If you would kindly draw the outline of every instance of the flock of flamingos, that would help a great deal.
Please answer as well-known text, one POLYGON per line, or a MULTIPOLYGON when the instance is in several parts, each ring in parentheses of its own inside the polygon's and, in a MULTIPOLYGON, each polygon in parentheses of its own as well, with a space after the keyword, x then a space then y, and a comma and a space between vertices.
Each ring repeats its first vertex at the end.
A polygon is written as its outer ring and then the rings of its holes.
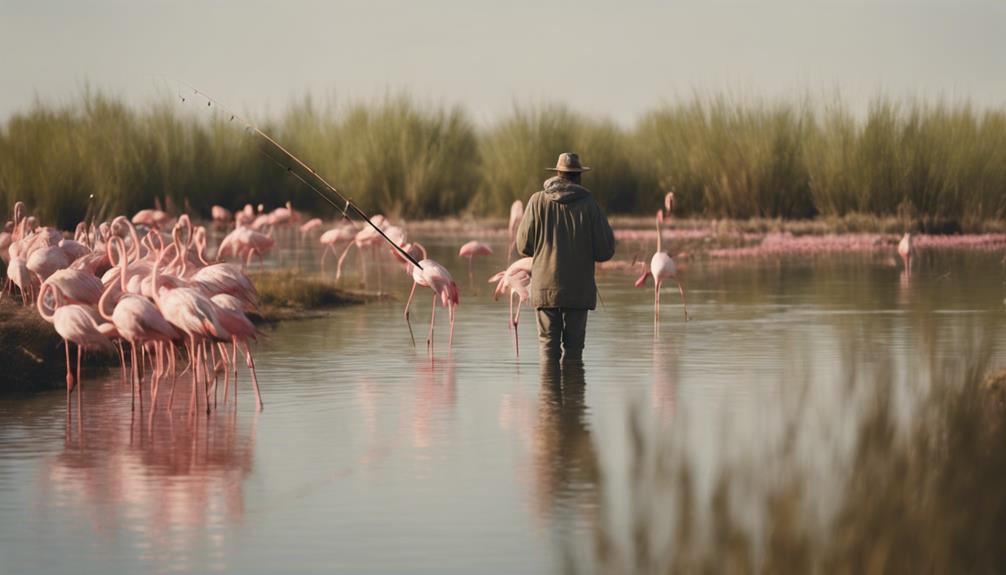
MULTIPOLYGON (((215 405, 219 378, 223 376, 225 403, 232 384, 236 402, 239 354, 243 355, 260 410, 263 404, 249 342, 259 333, 246 314, 257 307, 257 290, 244 270, 249 263, 273 250, 279 231, 298 229, 303 238, 324 226, 318 218, 301 223, 301 216, 288 204, 269 212, 249 206, 233 214, 219 205, 212 208, 213 224, 219 228, 233 227, 208 258, 206 227, 195 225, 186 213, 176 218, 159 209, 143 209, 131 218, 122 215, 99 224, 80 222, 73 234, 40 225, 19 201, 0 235, 0 258, 6 259, 6 281, 0 296, 19 294, 26 307, 32 305, 65 341, 67 402, 80 380, 81 363, 85 350, 118 353, 123 380, 131 386, 134 404, 143 409, 143 383, 149 367, 150 413, 156 405, 160 384, 170 377, 172 383, 167 403, 170 410, 178 377, 191 373, 190 411, 198 408, 200 394, 207 413, 215 405), (71 363, 71 344, 77 347, 76 372, 71 363), (179 373, 178 358, 188 363, 179 373)), ((320 235, 322 271, 328 255, 339 252, 335 281, 341 278, 346 257, 354 246, 358 249, 360 266, 365 266, 364 253, 378 253, 385 247, 414 281, 403 314, 412 334, 408 313, 418 285, 431 289, 433 301, 427 347, 432 351, 437 302, 448 310, 452 343, 456 308, 460 299, 459 287, 445 267, 429 258, 422 244, 408 241, 405 230, 379 214, 370 219, 377 228, 345 220, 320 235), (388 244, 388 239, 419 262, 419 268, 388 244)), ((674 194, 667 194, 656 217, 657 249, 634 284, 640 288, 651 276, 654 281, 654 318, 659 320, 660 288, 668 279, 678 284, 686 321, 685 293, 678 278, 674 260, 661 247, 661 229, 674 207, 674 194)), ((518 258, 488 280, 495 285, 494 300, 506 294, 510 302, 509 321, 513 331, 516 351, 520 306, 529 300, 532 257, 518 258)), ((489 245, 472 240, 460 247, 459 256, 469 258, 468 275, 472 281, 471 259, 493 253, 489 245)), ((516 233, 523 215, 523 204, 518 199, 511 207, 508 230, 510 239, 507 261, 511 260, 516 233)), ((897 249, 909 271, 913 251, 911 235, 906 233, 897 249)))

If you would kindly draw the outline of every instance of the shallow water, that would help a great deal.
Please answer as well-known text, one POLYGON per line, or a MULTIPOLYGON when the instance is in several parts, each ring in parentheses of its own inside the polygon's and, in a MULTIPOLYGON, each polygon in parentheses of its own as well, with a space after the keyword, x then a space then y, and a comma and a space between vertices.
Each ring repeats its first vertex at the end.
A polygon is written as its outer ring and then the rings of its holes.
MULTIPOLYGON (((258 413, 243 369, 238 404, 220 402, 213 414, 189 416, 184 380, 172 412, 131 418, 129 391, 113 375, 85 375, 82 406, 68 412, 62 391, 0 401, 0 573, 124 572, 353 573, 505 573, 554 571, 573 566, 587 571, 598 555, 598 531, 628 522, 629 417, 643 417, 650 433, 669 437, 687 450, 696 469, 697 497, 706 497, 718 469, 736 462, 760 462, 794 436, 799 458, 823 479, 816 484, 825 509, 862 406, 875 386, 894 383, 905 419, 939 365, 952 362, 982 338, 1004 342, 1004 269, 994 254, 953 251, 925 254, 908 280, 887 254, 692 263, 685 273, 691 323, 684 323, 676 289, 665 288, 658 334, 654 331, 652 289, 632 289, 634 271, 607 270, 598 277, 604 305, 590 316, 584 366, 558 370, 538 364, 533 312, 521 313, 519 360, 506 321, 506 302, 488 299, 489 285, 479 282, 477 297, 466 280, 466 263, 450 255, 465 239, 429 238, 433 257, 448 265, 463 287, 453 349, 447 347, 446 313, 439 313, 432 361, 424 348, 431 295, 420 290, 414 306, 415 349, 402 319, 402 300, 339 309, 323 319, 287 322, 267 330, 255 353, 266 409, 258 413)), ((389 265, 382 270, 383 287, 404 301, 409 285, 402 273, 389 265)), ((476 262, 476 277, 484 278, 503 265, 500 257, 476 262)), ((1003 364, 1006 350, 998 343, 993 363, 1003 364)))

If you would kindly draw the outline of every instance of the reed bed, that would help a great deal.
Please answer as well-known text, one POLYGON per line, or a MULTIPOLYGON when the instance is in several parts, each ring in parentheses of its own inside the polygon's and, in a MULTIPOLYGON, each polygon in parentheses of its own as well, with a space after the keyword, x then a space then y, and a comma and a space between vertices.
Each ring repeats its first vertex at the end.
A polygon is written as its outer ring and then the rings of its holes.
MULTIPOLYGON (((584 115, 559 104, 520 106, 490 125, 477 126, 463 108, 424 103, 406 94, 391 94, 377 101, 319 105, 307 99, 292 104, 282 115, 258 123, 366 209, 412 218, 451 216, 505 216, 510 203, 538 190, 558 152, 575 149, 594 170, 584 180, 610 213, 651 213, 665 192, 675 191, 679 215, 706 218, 847 220, 851 218, 897 219, 902 227, 935 231, 976 231, 1006 215, 1006 109, 979 110, 966 103, 876 100, 865 114, 856 115, 840 102, 820 104, 809 99, 771 102, 700 96, 658 107, 629 127, 584 115)), ((213 203, 236 209, 248 202, 274 207, 290 201, 300 209, 326 215, 336 210, 270 161, 227 113, 191 102, 161 101, 138 107, 89 89, 72 102, 57 104, 40 101, 0 123, 0 202, 5 206, 24 199, 43 220, 69 229, 90 209, 105 213, 129 212, 160 203, 206 215, 213 203)))

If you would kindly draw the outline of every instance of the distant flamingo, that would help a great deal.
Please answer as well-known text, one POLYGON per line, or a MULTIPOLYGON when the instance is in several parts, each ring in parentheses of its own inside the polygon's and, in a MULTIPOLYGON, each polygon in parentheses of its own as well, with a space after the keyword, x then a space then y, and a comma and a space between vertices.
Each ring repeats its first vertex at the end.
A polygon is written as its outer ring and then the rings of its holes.
POLYGON ((337 266, 336 281, 341 279, 343 263, 349 252, 352 247, 356 246, 359 254, 361 269, 361 282, 366 280, 366 269, 364 253, 364 249, 373 247, 382 241, 382 237, 375 228, 380 228, 382 231, 390 225, 386 218, 382 215, 378 214, 371 217, 370 219, 374 226, 366 225, 356 233, 352 242, 348 244, 340 256, 337 266))
POLYGON ((662 226, 664 219, 664 214, 662 210, 658 210, 656 219, 657 235, 657 252, 652 256, 648 270, 645 262, 640 263, 644 272, 635 282, 635 287, 642 287, 648 277, 652 276, 655 284, 654 307, 654 314, 655 324, 659 321, 660 289, 664 279, 672 279, 677 283, 681 297, 684 310, 685 322, 689 320, 685 299, 684 290, 677 276, 677 271, 674 261, 666 252, 662 251, 662 226))
POLYGON ((431 288, 434 292, 432 302, 431 321, 427 344, 428 350, 432 351, 433 337, 437 300, 440 299, 443 305, 449 309, 450 325, 449 346, 452 346, 455 321, 455 311, 459 301, 459 291, 456 284, 448 271, 440 264, 425 257, 425 249, 415 243, 424 254, 424 258, 419 263, 422 269, 418 268, 410 263, 406 264, 406 270, 412 277, 414 282, 404 311, 404 316, 412 336, 411 324, 409 320, 409 309, 417 285, 431 288))
POLYGON ((330 252, 334 253, 337 245, 347 242, 351 242, 356 237, 356 232, 350 225, 339 225, 324 232, 319 239, 320 243, 325 246, 320 261, 320 267, 323 274, 324 272, 324 265, 327 254, 330 252))
POLYGON ((905 265, 906 276, 911 274, 911 260, 915 252, 912 240, 912 236, 911 233, 905 233, 898 245, 897 252, 901 257, 905 265))
POLYGON ((229 253, 243 260, 242 267, 250 263, 253 255, 258 255, 262 266, 262 256, 273 248, 275 244, 274 239, 261 233, 245 227, 239 227, 226 236, 219 247, 216 258, 220 260, 224 255, 229 253), (244 261, 246 255, 248 260, 244 261))
POLYGON ((510 209, 508 228, 508 238, 509 242, 508 251, 508 264, 511 258, 513 250, 515 246, 517 232, 524 214, 524 205, 522 201, 518 199, 513 202, 510 209))
POLYGON ((215 226, 222 228, 227 226, 228 223, 232 220, 233 216, 230 211, 223 207, 218 205, 213 205, 211 208, 211 218, 215 226))
POLYGON ((492 248, 487 244, 473 240, 466 243, 459 249, 459 256, 469 258, 468 272, 470 285, 474 287, 474 283, 472 267, 472 261, 474 256, 487 256, 493 253, 492 248))
POLYGON ((302 236, 303 237, 310 233, 316 229, 322 226, 323 222, 320 218, 312 218, 300 226, 299 230, 302 236))
POLYGON ((171 216, 165 212, 159 209, 142 209, 133 216, 132 223, 138 225, 142 224, 152 228, 164 227, 171 221, 171 216))
POLYGON ((498 283, 493 295, 494 300, 505 292, 509 292, 508 296, 510 308, 509 313, 509 325, 514 333, 515 351, 519 358, 518 328, 520 308, 522 303, 529 301, 533 258, 526 257, 517 260, 505 270, 495 274, 489 279, 489 283, 498 283), (518 299, 516 312, 514 312, 513 299, 516 294, 518 299))
POLYGON ((19 288, 24 305, 29 306, 34 297, 35 278, 31 273, 26 264, 25 260, 17 256, 12 256, 7 266, 7 277, 11 283, 19 288))

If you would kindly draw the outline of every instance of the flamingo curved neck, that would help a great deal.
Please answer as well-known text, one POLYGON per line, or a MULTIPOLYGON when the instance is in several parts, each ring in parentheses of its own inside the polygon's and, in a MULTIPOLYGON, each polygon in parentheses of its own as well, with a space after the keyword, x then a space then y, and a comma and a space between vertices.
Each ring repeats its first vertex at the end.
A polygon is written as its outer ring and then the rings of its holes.
POLYGON ((660 253, 662 250, 662 227, 659 213, 656 219, 657 243, 657 253, 660 253))
POLYGON ((54 308, 51 312, 47 313, 44 304, 44 297, 47 290, 52 288, 52 284, 43 283, 40 289, 36 305, 40 315, 46 322, 52 323, 55 309, 55 301, 54 304, 54 308))

